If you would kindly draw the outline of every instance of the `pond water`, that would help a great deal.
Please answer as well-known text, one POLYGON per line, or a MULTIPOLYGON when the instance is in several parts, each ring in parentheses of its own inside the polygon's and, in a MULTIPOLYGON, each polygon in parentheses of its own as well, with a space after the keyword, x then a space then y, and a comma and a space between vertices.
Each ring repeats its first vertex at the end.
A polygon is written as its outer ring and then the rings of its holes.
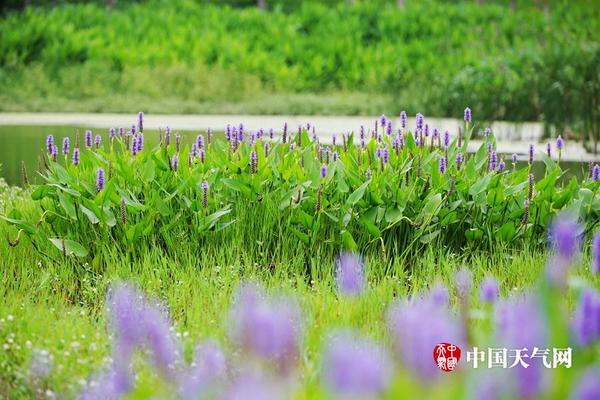
MULTIPOLYGON (((0 175, 11 185, 21 185, 20 164, 24 161, 30 181, 39 182, 36 171, 37 171, 38 156, 43 155, 46 138, 48 134, 53 134, 58 145, 62 142, 62 138, 68 136, 73 140, 77 131, 83 141, 83 133, 89 128, 69 126, 16 126, 0 125, 0 175)), ((588 163, 574 162, 562 162, 562 167, 567 170, 563 179, 568 179, 572 176, 580 178, 588 173, 588 163)), ((151 146, 157 143, 160 137, 157 130, 145 129, 145 141, 151 146)), ((191 143, 200 131, 178 131, 182 136, 182 142, 191 143)), ((535 176, 543 176, 545 166, 537 161, 534 165, 535 176)), ((104 128, 91 129, 94 135, 100 133, 105 141, 108 136, 108 130, 104 128)))

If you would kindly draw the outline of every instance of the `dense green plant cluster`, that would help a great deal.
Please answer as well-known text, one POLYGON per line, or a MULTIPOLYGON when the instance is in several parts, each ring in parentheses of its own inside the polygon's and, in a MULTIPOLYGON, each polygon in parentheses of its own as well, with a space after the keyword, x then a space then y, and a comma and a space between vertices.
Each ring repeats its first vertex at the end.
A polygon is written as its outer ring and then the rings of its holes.
POLYGON ((0 22, 0 77, 1 109, 116 111, 134 111, 140 108, 165 112, 342 113, 372 113, 371 100, 382 102, 388 114, 400 112, 400 105, 412 113, 422 110, 437 116, 457 115, 465 103, 473 105, 484 119, 530 120, 543 119, 564 128, 586 120, 585 132, 598 132, 599 68, 600 49, 596 33, 600 28, 592 3, 552 2, 548 15, 537 7, 519 7, 514 13, 498 3, 410 1, 400 9, 393 1, 382 5, 373 2, 339 3, 330 6, 308 1, 290 13, 275 7, 266 13, 254 8, 233 8, 189 1, 175 3, 155 1, 122 5, 111 11, 100 4, 70 5, 10 14, 0 22), (297 100, 286 93, 344 93, 325 102, 319 97, 297 100))
POLYGON ((249 132, 240 127, 227 127, 229 140, 218 139, 212 135, 200 136, 195 143, 182 143, 179 135, 166 131, 162 133, 160 143, 153 148, 143 148, 143 133, 125 133, 102 139, 98 134, 94 145, 90 131, 82 144, 76 137, 70 154, 60 155, 53 142, 48 144, 47 169, 41 173, 45 183, 34 187, 32 195, 41 208, 36 221, 27 222, 17 208, 1 218, 15 225, 36 244, 51 242, 66 255, 86 256, 101 251, 100 246, 107 244, 113 249, 140 254, 149 244, 175 253, 182 242, 200 249, 208 236, 226 245, 229 239, 228 232, 253 232, 253 239, 235 245, 257 249, 266 260, 280 251, 283 238, 296 238, 298 251, 317 248, 325 254, 337 254, 342 248, 381 251, 388 256, 405 256, 428 244, 442 243, 450 248, 469 246, 490 247, 498 244, 543 243, 546 228, 557 212, 567 209, 587 222, 588 231, 596 226, 600 209, 600 198, 596 195, 600 170, 580 184, 573 178, 567 183, 561 183, 562 168, 543 152, 539 154, 546 166, 544 176, 533 177, 530 167, 519 168, 497 155, 492 132, 474 155, 466 152, 472 128, 468 122, 462 135, 434 134, 426 128, 415 135, 406 127, 391 133, 391 121, 385 131, 365 130, 335 138, 336 145, 321 144, 310 126, 299 127, 297 133, 284 129, 281 139, 270 138, 265 132, 249 132))

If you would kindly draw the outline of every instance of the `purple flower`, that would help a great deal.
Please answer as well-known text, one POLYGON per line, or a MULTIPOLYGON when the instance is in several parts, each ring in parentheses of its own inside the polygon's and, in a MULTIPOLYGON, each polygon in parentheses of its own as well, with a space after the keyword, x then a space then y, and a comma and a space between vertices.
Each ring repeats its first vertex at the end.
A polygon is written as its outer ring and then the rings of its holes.
POLYGON ((518 155, 515 153, 513 153, 511 157, 512 163, 515 164, 517 163, 518 159, 518 155))
POLYGON ((87 148, 91 148, 92 146, 92 133, 90 130, 86 130, 84 135, 85 139, 85 145, 87 148))
POLYGON ((105 171, 101 168, 100 167, 97 171, 97 176, 96 187, 98 192, 102 191, 105 187, 105 171))
POLYGON ((600 166, 597 164, 595 164, 592 171, 592 179, 595 183, 596 182, 600 181, 600 166))
POLYGON ((386 133, 388 136, 391 135, 392 131, 392 124, 391 120, 389 121, 388 122, 386 126, 386 133))
POLYGON ((53 359, 51 354, 47 350, 43 349, 35 349, 32 353, 29 370, 30 373, 33 378, 39 381, 42 381, 48 378, 52 370, 52 363, 53 359))
POLYGON ((564 142, 563 138, 559 135, 556 140, 556 147, 559 151, 560 152, 564 147, 564 142))
POLYGON ((109 139, 113 140, 116 134, 115 128, 111 127, 109 130, 109 139))
POLYGON ((270 379, 257 373, 245 373, 235 378, 225 394, 222 398, 224 400, 273 400, 286 398, 281 387, 277 383, 270 379))
POLYGON ((365 177, 366 175, 367 180, 370 180, 372 176, 372 173, 370 168, 367 168, 365 172, 365 177))
POLYGON ((171 134, 171 130, 168 125, 165 129, 165 147, 168 147, 170 143, 171 134))
POLYGON ((549 143, 548 142, 546 147, 547 149, 547 153, 548 157, 551 157, 551 144, 549 143))
POLYGON ((201 163, 204 163, 205 161, 205 151, 204 149, 200 149, 199 152, 199 158, 201 163))
POLYGON ((136 134, 137 130, 137 128, 135 124, 132 124, 131 127, 131 134, 134 135, 136 134))
POLYGON ((455 281, 457 289, 458 294, 461 299, 466 299, 469 295, 471 289, 472 281, 472 276, 471 271, 466 268, 467 267, 463 267, 458 271, 456 272, 455 277, 455 281))
POLYGON ((582 292, 571 323, 571 330, 576 341, 579 346, 587 346, 592 344, 600 339, 600 295, 594 290, 590 288, 585 288, 582 292))
MULTIPOLYGON (((539 305, 538 299, 532 296, 526 296, 522 298, 515 297, 499 302, 496 309, 496 334, 499 341, 498 347, 505 347, 511 349, 533 349, 534 347, 545 348, 546 340, 546 325, 542 316, 544 315, 539 305)), ((542 391, 544 387, 543 377, 544 369, 542 363, 529 361, 528 369, 519 364, 509 370, 515 374, 516 392, 520 398, 536 398, 542 391)))
POLYGON ((571 400, 595 400, 600 399, 600 381, 598 378, 600 375, 600 365, 596 365, 586 369, 576 384, 569 398, 571 400))
POLYGON ((448 290, 446 286, 440 282, 437 282, 431 289, 429 294, 432 300, 435 305, 445 307, 449 305, 450 299, 450 295, 448 290))
POLYGON ((144 137, 143 133, 139 133, 137 136, 137 150, 138 152, 142 151, 142 150, 144 146, 144 137))
POLYGON ((468 123, 470 123, 472 119, 472 113, 470 108, 468 106, 464 111, 464 121, 468 123))
POLYGON ((439 172, 443 174, 446 172, 446 158, 443 156, 442 155, 439 159, 439 172))
POLYGON ((430 125, 426 124, 424 126, 424 136, 427 137, 429 136, 429 126, 430 125))
POLYGON ((381 158, 382 156, 382 152, 381 148, 377 148, 376 152, 376 156, 377 158, 381 158))
POLYGON ((579 249, 579 237, 582 231, 582 228, 577 221, 570 214, 562 214, 554 220, 550 228, 550 242, 553 249, 557 251, 558 255, 567 260, 571 261, 576 255, 579 249))
POLYGON ((50 153, 51 155, 54 144, 54 138, 51 134, 47 136, 46 145, 47 151, 49 155, 50 153))
POLYGON ((384 147, 382 153, 382 161, 385 165, 386 164, 389 162, 389 151, 387 147, 384 147))
POLYGON ((179 163, 179 159, 177 154, 174 154, 172 157, 171 162, 171 166, 173 171, 177 172, 179 163))
POLYGON ((530 143, 528 152, 529 154, 529 164, 531 165, 533 163, 534 157, 534 153, 535 149, 533 144, 531 144, 530 143))
POLYGON ((498 165, 498 170, 500 171, 504 171, 506 167, 506 165, 503 159, 502 159, 498 165))
POLYGON ((274 137, 274 131, 271 127, 271 129, 269 129, 269 138, 272 140, 274 137))
POLYGON ((337 151, 336 151, 332 153, 333 160, 335 163, 338 159, 338 155, 337 151))
POLYGON ((265 142, 264 145, 264 152, 265 158, 268 158, 269 154, 269 142, 265 142))
POLYGON ((321 167, 320 172, 321 178, 325 178, 327 174, 327 166, 323 164, 321 167))
POLYGON ((252 174, 256 174, 257 172, 257 155, 256 151, 252 151, 250 155, 250 162, 251 172, 252 174))
POLYGON ((491 151, 490 153, 489 160, 489 170, 493 171, 496 169, 497 165, 497 155, 495 151, 491 151))
POLYGON ((207 208, 208 206, 208 199, 209 183, 205 180, 201 183, 202 197, 202 202, 203 208, 207 208))
POLYGON ((243 123, 240 123, 239 126, 238 130, 238 134, 237 138, 239 142, 243 142, 244 138, 244 127, 243 123))
POLYGON ((371 340, 362 338, 351 332, 340 332, 329 340, 324 351, 324 363, 323 367, 325 383, 332 395, 337 398, 376 398, 390 386, 393 370, 392 363, 385 351, 378 344, 371 340))
POLYGON ((448 131, 445 131, 444 136, 444 146, 447 148, 449 146, 450 142, 450 135, 448 131))
POLYGON ((198 135, 196 139, 196 144, 198 149, 203 149, 204 147, 204 139, 203 135, 198 135))
POLYGON ((488 127, 484 129, 484 137, 486 137, 486 138, 490 135, 491 131, 492 130, 488 127))
POLYGON ((382 127, 385 127, 387 123, 387 119, 385 115, 382 115, 380 118, 380 123, 382 127))
POLYGON ((416 131, 418 132, 422 131, 423 127, 423 123, 424 119, 422 114, 421 113, 417 113, 416 116, 416 131))
POLYGON ((215 342, 209 341, 197 347, 195 351, 195 355, 192 366, 182 373, 178 380, 180 396, 184 399, 195 399, 209 397, 215 392, 217 383, 224 379, 227 369, 225 355, 219 345, 215 342))
POLYGON ((342 253, 336 263, 335 276, 338 289, 342 294, 352 296, 360 295, 364 290, 366 285, 365 276, 365 270, 363 261, 358 255, 351 253, 342 253))
POLYGON ((406 128, 407 124, 407 115, 405 111, 401 111, 400 115, 401 127, 402 128, 406 128))
POLYGON ((592 242, 592 263, 591 270, 593 275, 597 275, 600 274, 600 231, 597 231, 594 236, 592 242))
POLYGON ((460 322, 447 307, 438 305, 429 297, 416 297, 412 299, 401 300, 391 307, 388 314, 388 323, 391 331, 394 347, 400 359, 410 370, 415 372, 421 379, 430 380, 443 374, 437 367, 431 358, 432 351, 438 343, 445 342, 454 344, 460 347, 464 345, 464 333, 460 322))
POLYGON ((78 166, 80 162, 80 152, 78 147, 75 147, 73 151, 72 160, 73 165, 78 166))
POLYGON ((499 286, 497 281, 491 276, 487 276, 482 282, 480 288, 480 298, 481 302, 486 303, 494 303, 498 300, 499 296, 499 286))
POLYGON ((463 154, 460 152, 459 152, 456 157, 456 163, 457 169, 460 169, 464 160, 463 158, 463 154))
POLYGON ((139 131, 142 132, 143 132, 143 122, 144 116, 143 112, 138 112, 137 120, 138 124, 139 131))
POLYGON ((62 154, 64 155, 68 155, 70 150, 70 141, 68 137, 64 137, 66 138, 63 138, 62 149, 62 154))
POLYGON ((285 297, 266 297, 261 287, 253 284, 245 284, 240 287, 230 312, 231 329, 230 334, 233 341, 243 350, 254 354, 269 362, 274 362, 281 371, 289 371, 296 364, 299 354, 300 328, 300 311, 296 303, 285 297))
POLYGON ((51 156, 53 160, 54 161, 56 162, 57 161, 58 149, 56 145, 53 145, 52 147, 51 156))
POLYGON ((122 137, 124 136, 125 132, 124 128, 120 127, 122 128, 119 128, 118 133, 119 131, 119 136, 122 137))
POLYGON ((365 138, 365 130, 364 126, 361 125, 360 130, 359 137, 364 140, 365 138))

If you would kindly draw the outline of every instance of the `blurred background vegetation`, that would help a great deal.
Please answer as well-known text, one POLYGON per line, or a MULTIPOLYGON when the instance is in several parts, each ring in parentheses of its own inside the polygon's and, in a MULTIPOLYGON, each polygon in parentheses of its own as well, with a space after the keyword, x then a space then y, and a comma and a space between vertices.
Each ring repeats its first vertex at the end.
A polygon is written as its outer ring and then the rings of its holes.
POLYGON ((544 121, 549 129, 574 132, 595 142, 600 133, 600 3, 595 0, 486 0, 472 1, 412 0, 297 1, 287 0, 174 1, 158 0, 136 1, 110 0, 86 2, 51 0, 11 0, 3 2, 0 24, 0 111, 50 111, 200 113, 304 114, 396 114, 403 109, 413 114, 420 110, 430 116, 461 116, 466 104, 475 110, 477 120, 544 121))

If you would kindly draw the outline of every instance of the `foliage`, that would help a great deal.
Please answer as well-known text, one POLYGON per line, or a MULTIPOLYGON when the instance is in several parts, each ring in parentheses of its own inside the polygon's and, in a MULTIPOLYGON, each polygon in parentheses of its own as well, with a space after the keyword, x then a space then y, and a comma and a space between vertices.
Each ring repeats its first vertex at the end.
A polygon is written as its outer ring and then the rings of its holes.
POLYGON ((142 254, 148 246, 156 246, 176 254, 182 240, 198 250, 209 236, 225 244, 230 240, 229 229, 253 232, 253 238, 239 245, 253 248, 259 243, 262 257, 279 253, 283 238, 294 237, 297 242, 295 253, 302 254, 301 249, 316 249, 331 256, 343 249, 381 252, 391 257, 404 257, 427 245, 439 243, 457 250, 466 246, 488 248, 500 245, 544 244, 544 234, 551 220, 559 211, 567 210, 587 222, 586 232, 596 228, 600 211, 600 199, 596 194, 600 183, 589 177, 579 184, 575 178, 563 183, 561 165, 542 153, 538 154, 546 165, 544 176, 533 177, 530 164, 520 169, 494 152, 495 142, 492 132, 474 155, 466 152, 472 130, 471 123, 465 123, 464 136, 416 132, 403 128, 391 134, 391 125, 377 121, 386 127, 385 132, 366 130, 336 138, 336 145, 324 145, 313 137, 313 126, 301 127, 294 133, 286 128, 280 141, 263 131, 247 132, 241 127, 227 127, 227 141, 212 135, 200 135, 194 143, 182 143, 179 135, 168 130, 161 133, 161 143, 152 148, 139 145, 145 139, 140 131, 107 138, 97 147, 88 133, 83 144, 77 144, 78 157, 48 154, 42 184, 33 186, 31 195, 42 208, 34 220, 15 209, 1 218, 17 227, 35 243, 50 241, 65 255, 96 256, 106 244, 125 253, 142 254))
POLYGON ((11 13, 0 22, 0 68, 1 106, 3 110, 108 111, 165 110, 169 112, 235 112, 274 113, 372 113, 371 98, 383 103, 385 113, 396 114, 402 107, 412 113, 422 109, 435 116, 458 115, 463 104, 471 104, 485 120, 545 120, 552 126, 598 135, 598 56, 600 49, 595 33, 600 29, 593 5, 586 2, 556 2, 547 14, 534 7, 519 7, 514 13, 497 3, 409 1, 405 7, 371 2, 338 3, 329 7, 317 2, 304 2, 291 13, 276 7, 267 13, 251 8, 232 8, 188 1, 175 3, 152 1, 139 4, 124 4, 111 11, 98 4, 66 5, 49 9, 30 9, 22 13, 11 13), (330 102, 317 97, 285 99, 293 93, 323 93, 330 102), (269 102, 272 93, 280 96, 269 102))

